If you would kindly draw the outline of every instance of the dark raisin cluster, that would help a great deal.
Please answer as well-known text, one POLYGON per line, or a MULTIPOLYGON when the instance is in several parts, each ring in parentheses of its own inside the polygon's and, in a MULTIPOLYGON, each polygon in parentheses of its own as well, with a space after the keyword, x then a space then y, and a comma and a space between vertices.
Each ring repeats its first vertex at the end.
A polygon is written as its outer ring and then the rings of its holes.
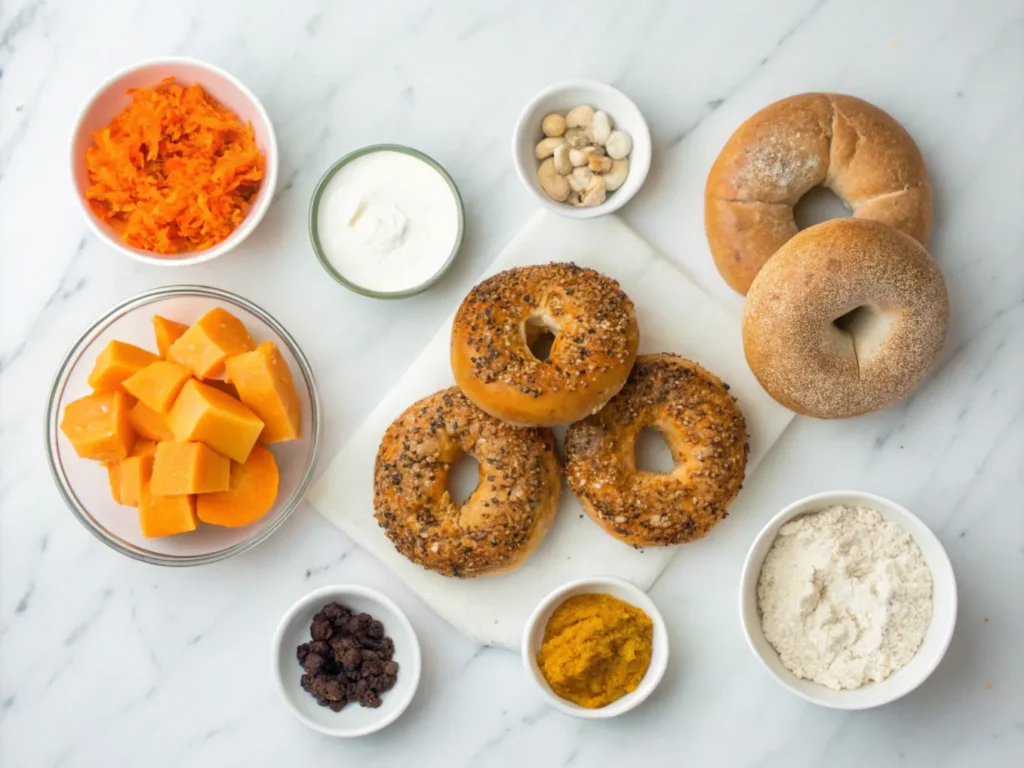
POLYGON ((329 707, 337 713, 350 702, 358 702, 361 706, 376 708, 382 704, 380 695, 395 686, 399 665, 393 660, 394 644, 391 638, 385 635, 383 624, 366 613, 354 613, 338 603, 330 603, 314 615, 310 629, 312 641, 298 646, 297 657, 305 672, 300 679, 302 687, 317 699, 318 704, 329 707))

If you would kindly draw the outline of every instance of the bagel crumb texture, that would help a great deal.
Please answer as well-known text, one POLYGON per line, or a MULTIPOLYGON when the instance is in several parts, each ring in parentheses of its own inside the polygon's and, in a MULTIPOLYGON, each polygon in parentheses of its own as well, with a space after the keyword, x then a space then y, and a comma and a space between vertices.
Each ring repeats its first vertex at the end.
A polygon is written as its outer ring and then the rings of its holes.
POLYGON ((397 550, 413 562, 444 575, 465 577, 511 570, 527 557, 543 538, 558 508, 561 481, 560 464, 551 430, 513 427, 479 410, 454 386, 414 403, 388 427, 380 445, 375 465, 374 502, 376 519, 397 550), (463 454, 474 456, 480 466, 480 483, 461 507, 454 504, 446 487, 451 469, 463 454))
POLYGON ((745 421, 726 384, 697 364, 671 354, 640 355, 623 389, 599 412, 569 427, 565 439, 566 472, 569 485, 588 514, 610 533, 633 546, 668 545, 699 539, 726 516, 728 507, 742 486, 749 449, 745 421), (664 474, 638 470, 635 461, 635 441, 646 426, 660 430, 673 454, 675 470, 664 474))

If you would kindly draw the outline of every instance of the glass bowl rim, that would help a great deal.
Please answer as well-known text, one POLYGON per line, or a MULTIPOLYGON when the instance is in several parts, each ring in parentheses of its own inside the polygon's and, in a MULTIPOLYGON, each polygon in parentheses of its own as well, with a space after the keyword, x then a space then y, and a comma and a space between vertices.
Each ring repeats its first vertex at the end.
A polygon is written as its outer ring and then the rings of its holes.
POLYGON ((319 179, 314 189, 309 206, 308 219, 309 236, 313 251, 324 270, 338 283, 355 293, 372 298, 388 300, 405 298, 424 292, 445 276, 454 263, 463 243, 465 230, 465 219, 464 204, 460 191, 451 176, 441 164, 420 150, 401 144, 384 143, 364 146, 346 154, 332 164, 319 179), (446 183, 454 196, 458 217, 456 238, 450 253, 445 261, 432 276, 420 284, 396 291, 378 291, 366 288, 344 277, 327 259, 319 238, 318 220, 319 206, 326 187, 337 172, 346 165, 362 156, 383 151, 393 151, 408 155, 424 162, 436 171, 446 183))
POLYGON ((221 561, 250 550, 267 539, 290 517, 304 496, 316 470, 321 444, 321 411, 317 383, 308 360, 295 339, 274 317, 254 303, 235 293, 208 286, 182 284, 147 290, 120 301, 95 320, 78 336, 65 353, 52 381, 46 405, 46 439, 47 459, 52 477, 64 502, 83 526, 109 547, 131 558, 154 565, 181 567, 208 564, 221 561), (250 537, 230 547, 201 555, 170 555, 149 551, 121 539, 96 521, 78 498, 69 481, 62 461, 58 460, 59 416, 56 406, 66 389, 71 370, 88 344, 114 322, 136 310, 159 300, 176 296, 196 296, 224 301, 242 308, 254 315, 272 329, 296 360, 310 396, 311 440, 309 462, 296 490, 271 521, 250 537))

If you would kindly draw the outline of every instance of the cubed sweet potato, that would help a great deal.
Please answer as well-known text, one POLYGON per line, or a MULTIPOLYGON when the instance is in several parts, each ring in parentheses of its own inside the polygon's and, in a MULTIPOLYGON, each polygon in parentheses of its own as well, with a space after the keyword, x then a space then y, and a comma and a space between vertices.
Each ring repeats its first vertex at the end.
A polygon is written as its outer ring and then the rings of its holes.
POLYGON ((151 485, 147 482, 141 486, 139 498, 139 519, 143 535, 150 538, 166 536, 195 530, 198 525, 198 519, 196 513, 196 497, 192 495, 181 495, 173 496, 152 494, 151 485))
POLYGON ((120 389, 86 396, 67 404, 60 427, 80 457, 100 461, 105 463, 118 462, 129 455, 135 440, 135 433, 129 418, 129 397, 120 389))
POLYGON ((173 440, 174 436, 166 422, 165 416, 155 411, 144 403, 138 401, 130 410, 130 420, 133 427, 139 436, 155 442, 166 440, 173 440))
POLYGON ((143 484, 150 481, 154 458, 153 455, 141 455, 139 456, 130 456, 120 462, 120 480, 121 486, 120 495, 121 503, 126 505, 139 506, 140 495, 143 484))
POLYGON ((273 341, 268 341, 260 344, 255 350, 229 358, 226 363, 228 377, 237 389, 241 401, 250 407, 265 424, 259 442, 270 443, 299 439, 301 432, 301 406, 288 365, 273 341))
POLYGON ((116 340, 111 340, 99 355, 88 378, 88 383, 97 393, 117 389, 123 381, 152 362, 159 360, 158 356, 137 346, 116 340))
POLYGON ((264 427, 263 423, 250 408, 221 391, 193 379, 186 383, 167 416, 166 421, 177 441, 199 441, 221 454, 240 463, 244 463, 264 427))
POLYGON ((154 328, 154 333, 159 355, 166 359, 170 346, 188 330, 188 326, 182 323, 170 320, 158 315, 154 315, 152 321, 154 328))
POLYGON ((152 467, 151 490, 154 495, 180 495, 211 492, 227 490, 230 486, 230 461, 201 443, 166 441, 157 444, 152 467))
POLYGON ((224 362, 227 358, 253 349, 255 345, 252 338, 242 322, 226 310, 217 307, 204 315, 170 346, 167 357, 169 361, 177 363, 188 369, 198 378, 215 378, 224 371, 224 362))
POLYGON ((157 359, 122 382, 123 389, 156 412, 164 414, 168 411, 184 385, 192 377, 189 370, 177 364, 157 359))

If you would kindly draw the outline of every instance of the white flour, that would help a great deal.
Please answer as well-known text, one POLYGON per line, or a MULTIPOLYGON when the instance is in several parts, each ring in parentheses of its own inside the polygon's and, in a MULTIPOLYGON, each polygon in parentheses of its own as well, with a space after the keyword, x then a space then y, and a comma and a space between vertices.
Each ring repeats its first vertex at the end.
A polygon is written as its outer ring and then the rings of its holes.
POLYGON ((878 511, 862 507, 836 506, 795 519, 782 527, 764 562, 758 584, 758 601, 764 634, 777 651, 784 666, 798 676, 837 689, 855 689, 871 681, 881 681, 908 663, 918 651, 932 618, 932 576, 917 544, 901 526, 885 520, 878 511))

